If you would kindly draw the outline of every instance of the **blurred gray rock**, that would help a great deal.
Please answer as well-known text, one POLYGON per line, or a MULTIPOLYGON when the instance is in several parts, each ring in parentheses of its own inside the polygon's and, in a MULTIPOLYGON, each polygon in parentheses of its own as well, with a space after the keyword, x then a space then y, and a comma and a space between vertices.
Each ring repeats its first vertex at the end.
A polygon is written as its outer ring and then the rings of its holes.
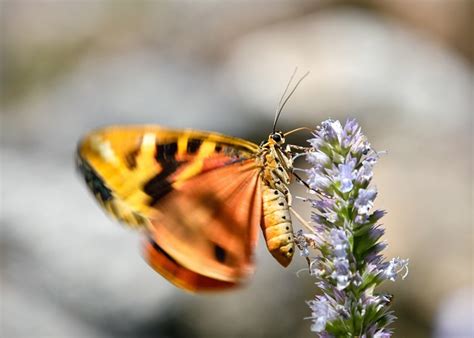
POLYGON ((385 123, 389 121, 406 129, 445 132, 465 128, 465 122, 472 112, 471 85, 473 72, 471 66, 462 57, 420 34, 387 17, 376 16, 367 11, 343 8, 318 12, 287 23, 277 24, 242 37, 236 44, 224 68, 225 81, 233 84, 237 95, 271 117, 279 98, 294 68, 299 67, 299 77, 307 71, 311 72, 295 93, 281 119, 296 125, 305 124, 313 125, 328 116, 345 119, 349 116, 358 118, 367 129, 387 133, 385 123))
POLYGON ((241 132, 245 125, 252 121, 252 116, 238 111, 238 105, 227 101, 220 88, 215 84, 213 70, 203 65, 187 63, 175 63, 149 51, 140 51, 109 57, 105 59, 95 57, 87 58, 76 71, 62 78, 58 83, 31 97, 20 106, 9 107, 2 118, 5 124, 3 141, 10 144, 47 149, 48 153, 66 155, 72 153, 79 138, 86 132, 96 127, 113 124, 158 124, 170 127, 205 129, 241 132))
POLYGON ((459 289, 447 295, 442 301, 438 312, 437 325, 435 329, 435 338, 454 337, 474 337, 474 294, 472 289, 466 288, 464 289, 459 289))

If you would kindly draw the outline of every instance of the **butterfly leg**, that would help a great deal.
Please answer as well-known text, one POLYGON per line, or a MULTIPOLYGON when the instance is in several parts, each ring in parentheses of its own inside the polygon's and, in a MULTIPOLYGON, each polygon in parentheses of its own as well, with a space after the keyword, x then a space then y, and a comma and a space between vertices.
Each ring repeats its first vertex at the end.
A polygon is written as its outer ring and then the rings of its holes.
POLYGON ((296 212, 292 206, 292 201, 293 199, 291 194, 289 193, 288 192, 287 199, 288 203, 288 207, 289 209, 302 225, 308 229, 310 231, 315 234, 317 234, 313 228, 313 227, 310 226, 308 222, 304 220, 304 219, 300 214, 296 212))
POLYGON ((314 148, 309 147, 299 146, 300 145, 287 144, 286 148, 286 152, 293 153, 291 152, 295 150, 299 151, 308 152, 314 148))
POLYGON ((296 178, 298 182, 302 183, 306 188, 326 198, 332 198, 332 197, 328 195, 319 189, 315 189, 309 186, 309 184, 305 181, 297 174, 294 171, 293 174, 296 178))

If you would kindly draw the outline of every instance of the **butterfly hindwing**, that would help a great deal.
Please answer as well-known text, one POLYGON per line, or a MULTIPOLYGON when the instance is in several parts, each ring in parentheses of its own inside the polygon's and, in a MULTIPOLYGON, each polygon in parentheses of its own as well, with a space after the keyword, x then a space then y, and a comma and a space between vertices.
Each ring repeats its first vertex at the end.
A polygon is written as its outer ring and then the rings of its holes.
POLYGON ((165 276, 174 284, 189 290, 198 291, 227 288, 239 284, 253 269, 252 254, 256 242, 261 214, 262 202, 259 176, 252 159, 242 163, 237 163, 210 171, 192 178, 164 198, 157 206, 157 212, 161 217, 152 218, 152 225, 149 236, 153 245, 147 245, 145 249, 145 257, 153 268, 165 276), (170 273, 166 266, 175 272, 170 273))
POLYGON ((154 270, 158 272, 175 285, 184 289, 191 291, 221 290, 234 287, 236 283, 214 279, 200 274, 186 268, 179 263, 167 253, 155 242, 151 239, 144 241, 144 258, 154 270))
POLYGON ((156 207, 158 216, 152 218, 152 236, 155 242, 176 260, 184 266, 203 275, 216 279, 232 282, 238 282, 253 270, 252 254, 256 241, 261 215, 262 203, 259 172, 252 159, 246 161, 215 169, 202 174, 187 181, 181 186, 164 198, 156 207))

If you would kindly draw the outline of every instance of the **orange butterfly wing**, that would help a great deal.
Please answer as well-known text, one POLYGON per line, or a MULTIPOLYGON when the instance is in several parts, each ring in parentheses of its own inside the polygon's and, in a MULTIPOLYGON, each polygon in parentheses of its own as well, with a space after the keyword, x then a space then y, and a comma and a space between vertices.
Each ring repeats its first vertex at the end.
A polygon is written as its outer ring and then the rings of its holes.
POLYGON ((174 284, 183 288, 196 291, 227 288, 239 283, 253 270, 252 254, 258 237, 258 230, 261 217, 262 202, 259 175, 253 160, 246 161, 215 169, 190 179, 159 202, 156 206, 158 217, 153 217, 149 235, 151 240, 146 246, 145 255, 151 266, 170 280, 174 284), (170 265, 174 272, 170 273, 170 265))
POLYGON ((188 290, 219 289, 235 285, 252 270, 251 256, 257 236, 257 230, 261 214, 261 199, 259 170, 253 157, 258 147, 250 142, 213 133, 187 131, 175 131, 152 126, 135 127, 115 127, 99 130, 88 135, 78 147, 78 165, 91 190, 107 211, 125 223, 135 226, 141 226, 150 240, 146 245, 145 254, 151 266, 173 283, 188 290))
POLYGON ((175 260, 154 242, 151 240, 144 243, 144 258, 152 268, 163 276, 175 285, 183 289, 190 291, 208 291, 221 290, 235 286, 235 283, 231 282, 227 282, 207 277, 184 267, 175 260))

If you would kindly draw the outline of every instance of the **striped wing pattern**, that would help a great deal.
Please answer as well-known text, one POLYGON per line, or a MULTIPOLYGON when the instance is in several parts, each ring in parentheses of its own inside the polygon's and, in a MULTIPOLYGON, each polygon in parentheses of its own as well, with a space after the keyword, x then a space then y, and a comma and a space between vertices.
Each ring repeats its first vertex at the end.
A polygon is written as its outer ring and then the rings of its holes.
POLYGON ((231 164, 235 161, 250 158, 258 147, 250 142, 213 133, 197 132, 192 130, 178 131, 149 126, 137 127, 111 127, 93 132, 86 136, 79 145, 77 160, 77 165, 93 194, 109 213, 121 221, 131 226, 137 226, 149 224, 147 217, 154 212, 154 204, 173 189, 192 177, 217 167, 231 164))

